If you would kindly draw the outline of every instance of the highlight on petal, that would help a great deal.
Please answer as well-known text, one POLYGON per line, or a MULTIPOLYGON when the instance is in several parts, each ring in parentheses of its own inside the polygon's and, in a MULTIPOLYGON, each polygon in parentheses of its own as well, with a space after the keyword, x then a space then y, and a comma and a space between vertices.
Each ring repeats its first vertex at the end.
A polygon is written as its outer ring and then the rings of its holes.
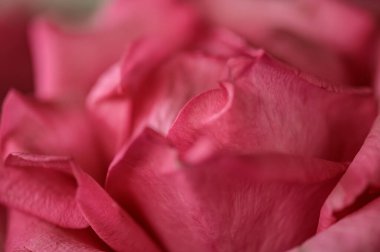
POLYGON ((85 229, 77 230, 60 228, 37 218, 15 210, 9 211, 8 221, 7 240, 5 246, 6 251, 36 251, 47 252, 56 251, 60 252, 71 251, 99 252, 108 250, 106 246, 93 233, 90 229, 85 229))
POLYGON ((105 176, 105 162, 100 143, 91 126, 91 121, 86 112, 75 107, 65 106, 60 106, 56 104, 39 102, 31 98, 28 98, 14 91, 9 93, 3 107, 0 128, 2 157, 6 157, 10 152, 27 152, 48 155, 58 155, 71 156, 89 173, 99 181, 103 181, 105 176))
POLYGON ((199 0, 198 2, 205 13, 218 23, 230 28, 241 35, 255 45, 264 48, 277 57, 303 70, 334 82, 338 85, 368 85, 372 76, 374 58, 372 53, 375 48, 373 42, 376 32, 376 23, 375 15, 343 1, 317 0, 286 1, 278 2, 270 1, 218 0, 199 0))
POLYGON ((8 207, 20 209, 17 206, 22 205, 20 210, 24 211, 49 221, 62 227, 79 228, 90 226, 99 238, 113 249, 117 251, 123 251, 127 250, 136 251, 159 251, 154 243, 140 226, 136 224, 134 220, 121 209, 117 204, 101 187, 94 179, 73 163, 71 159, 64 157, 58 157, 24 154, 11 154, 7 160, 7 164, 15 167, 4 169, 13 169, 2 177, 5 185, 5 189, 0 191, 0 200, 5 197, 5 203, 8 207), (76 226, 75 218, 80 217, 85 226, 76 226), (12 177, 15 168, 19 168, 18 181, 12 177), (30 165, 23 169, 18 166, 28 164, 30 165), (31 173, 32 170, 36 170, 36 173, 31 173), (46 181, 39 179, 43 177, 46 181), (61 218, 57 222, 56 218, 61 218), (70 180, 70 184, 66 181, 70 180))
POLYGON ((83 228, 88 226, 87 222, 83 217, 79 209, 75 200, 76 188, 77 186, 75 180, 69 175, 67 170, 65 171, 67 159, 57 158, 36 158, 32 156, 27 160, 24 159, 22 154, 18 154, 9 156, 3 167, 0 168, 0 202, 9 208, 13 208, 38 217, 44 220, 63 227, 72 228, 83 228))
POLYGON ((380 221, 379 217, 380 213, 380 199, 378 198, 361 209, 347 216, 310 239, 300 246, 290 251, 295 252, 308 251, 312 252, 323 251, 340 251, 351 252, 362 251, 375 252, 380 250, 380 243, 379 239, 380 233, 380 221))
POLYGON ((184 251, 208 251, 212 250, 235 251, 279 251, 292 248, 314 234, 318 223, 319 210, 328 194, 346 168, 341 164, 315 159, 275 154, 242 156, 229 153, 223 153, 196 164, 186 164, 178 160, 176 151, 170 147, 164 138, 151 130, 147 130, 130 145, 113 164, 108 175, 106 187, 114 199, 147 229, 156 240, 161 241, 162 247, 169 251, 175 251, 180 248, 184 251))
POLYGON ((336 161, 347 161, 352 160, 368 133, 376 114, 376 105, 370 91, 360 90, 335 90, 321 82, 317 82, 293 69, 288 68, 266 55, 262 55, 252 58, 248 57, 231 59, 225 73, 226 80, 220 89, 208 91, 191 100, 180 113, 169 132, 168 137, 174 145, 183 151, 187 150, 199 139, 205 136, 210 137, 219 148, 236 151, 243 153, 277 152, 321 158, 336 161))

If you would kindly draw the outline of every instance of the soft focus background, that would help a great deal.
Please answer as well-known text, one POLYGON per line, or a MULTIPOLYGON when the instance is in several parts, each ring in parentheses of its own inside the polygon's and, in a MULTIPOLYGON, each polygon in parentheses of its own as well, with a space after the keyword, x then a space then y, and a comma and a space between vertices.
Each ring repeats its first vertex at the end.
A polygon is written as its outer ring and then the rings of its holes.
POLYGON ((31 19, 39 15, 44 15, 57 20, 62 23, 76 25, 90 17, 93 12, 104 4, 104 0, 83 0, 79 1, 73 0, 0 0, 0 93, 0 101, 2 102, 6 94, 10 88, 14 88, 24 92, 29 93, 33 91, 33 81, 34 81, 31 55, 28 40, 28 26, 31 19))

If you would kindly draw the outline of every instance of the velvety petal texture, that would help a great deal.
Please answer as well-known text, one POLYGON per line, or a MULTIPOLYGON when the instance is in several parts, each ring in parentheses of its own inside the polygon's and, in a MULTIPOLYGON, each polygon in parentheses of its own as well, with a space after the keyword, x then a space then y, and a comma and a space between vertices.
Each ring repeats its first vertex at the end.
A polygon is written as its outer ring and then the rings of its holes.
POLYGON ((163 247, 169 251, 202 251, 216 250, 221 251, 279 251, 288 249, 314 234, 317 224, 319 209, 328 194, 345 169, 343 165, 315 159, 299 158, 276 154, 244 156, 226 155, 217 156, 201 163, 193 164, 181 163, 176 157, 176 153, 167 143, 165 139, 148 129, 130 146, 112 167, 108 176, 106 188, 119 203, 162 243, 163 247))
POLYGON ((287 67, 266 55, 262 55, 255 57, 247 57, 231 59, 226 69, 225 78, 220 88, 208 91, 191 100, 183 109, 169 132, 169 138, 180 150, 187 150, 199 139, 205 136, 212 138, 216 146, 225 149, 246 153, 267 152, 271 151, 315 157, 338 161, 350 161, 359 149, 367 134, 376 115, 376 104, 369 90, 355 90, 335 89, 302 74, 296 70, 287 67))
POLYGON ((46 157, 42 158, 33 156, 29 156, 27 160, 14 156, 10 156, 0 171, 0 202, 11 208, 13 208, 38 217, 62 227, 73 228, 83 228, 89 226, 79 210, 75 198, 77 185, 75 181, 69 173, 65 164, 69 161, 66 159, 46 157))
POLYGON ((41 220, 37 218, 12 209, 9 213, 8 222, 9 220, 7 236, 6 251, 21 251, 19 252, 34 251, 49 252, 53 251, 64 252, 75 251, 94 252, 107 251, 107 247, 103 245, 101 241, 89 229, 77 230, 63 229, 41 220))

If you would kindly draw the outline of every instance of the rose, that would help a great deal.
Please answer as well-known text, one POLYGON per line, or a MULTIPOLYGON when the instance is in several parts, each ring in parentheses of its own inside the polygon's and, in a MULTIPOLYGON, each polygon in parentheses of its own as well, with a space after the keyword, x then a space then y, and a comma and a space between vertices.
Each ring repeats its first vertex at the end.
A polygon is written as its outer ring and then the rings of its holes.
MULTIPOLYGON (((261 50, 252 48, 236 35, 203 20, 192 7, 175 1, 145 1, 137 2, 116 2, 95 17, 92 25, 73 30, 42 20, 36 22, 31 31, 37 81, 35 97, 28 98, 16 92, 10 93, 4 103, 1 122, 2 153, 5 159, 0 175, 0 201, 7 207, 6 249, 10 251, 25 249, 41 251, 95 251, 112 249, 118 251, 274 251, 291 249, 300 245, 310 238, 303 246, 311 250, 356 251, 377 251, 379 247, 377 224, 373 219, 379 213, 375 178, 367 175, 376 173, 376 167, 362 157, 376 158, 377 135, 375 122, 370 135, 363 145, 377 112, 373 91, 368 88, 338 87, 330 81, 325 81, 280 62, 261 50), (346 200, 361 195, 369 204, 363 207, 346 200), (347 181, 355 181, 347 187, 349 194, 339 194, 340 185, 346 186, 347 181), (331 205, 335 196, 345 200, 343 205, 331 205), (328 195, 336 185, 335 193, 324 203, 328 195), (316 234, 318 222, 325 230, 316 234), (371 192, 362 192, 365 185, 371 186, 371 192), (342 244, 338 239, 348 240, 352 243, 342 244)), ((293 51, 284 51, 285 58, 292 63, 293 51)), ((321 75, 324 65, 318 65, 317 72, 321 75)), ((348 71, 343 74, 347 78, 353 78, 348 71)), ((349 56, 358 51, 347 50, 349 56)))

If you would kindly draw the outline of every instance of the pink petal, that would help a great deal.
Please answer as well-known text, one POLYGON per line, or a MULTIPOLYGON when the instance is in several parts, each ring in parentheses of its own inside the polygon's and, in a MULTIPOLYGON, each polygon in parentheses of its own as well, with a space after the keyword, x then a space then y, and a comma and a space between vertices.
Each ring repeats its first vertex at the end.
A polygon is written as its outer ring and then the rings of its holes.
MULTIPOLYGON (((50 182, 58 187, 54 191, 58 191, 62 194, 60 198, 56 195, 46 195, 37 190, 30 190, 29 194, 25 193, 25 195, 31 195, 31 198, 38 199, 37 204, 44 203, 44 201, 53 200, 49 205, 40 205, 41 214, 53 213, 58 213, 62 216, 72 217, 73 214, 70 208, 59 208, 62 203, 66 201, 65 198, 69 198, 78 206, 80 210, 76 210, 86 221, 100 238, 112 248, 117 251, 158 251, 157 247, 134 220, 122 210, 106 192, 101 188, 99 184, 77 166, 69 159, 62 157, 39 156, 27 154, 21 155, 11 155, 9 158, 12 162, 18 164, 31 163, 31 167, 39 167, 39 176, 48 176, 49 169, 53 169, 67 172, 66 174, 60 173, 54 178, 33 186, 45 187, 46 192, 51 187, 50 182), (65 175, 69 177, 74 184, 71 191, 65 191, 65 186, 61 183, 56 184, 56 180, 63 179, 65 175), (46 213, 45 210, 51 210, 46 213), (54 162, 46 162, 50 160, 54 162)), ((26 184, 34 182, 30 179, 30 181, 21 181, 26 184)), ((25 200, 25 196, 21 195, 16 195, 20 198, 25 200)), ((9 181, 9 176, 6 176, 5 181, 9 181)), ((30 178, 35 178, 35 176, 31 176, 30 178)))
POLYGON ((113 164, 107 180, 107 189, 113 197, 151 232, 167 251, 210 251, 279 251, 293 247, 313 235, 317 227, 319 210, 326 197, 345 169, 343 165, 325 161, 274 154, 247 156, 237 156, 226 153, 198 164, 183 164, 176 158, 177 152, 169 146, 164 138, 149 130, 143 133, 113 164))
POLYGON ((78 251, 105 251, 106 247, 101 242, 93 233, 90 229, 77 230, 63 229, 29 215, 13 210, 9 213, 8 220, 9 224, 8 227, 7 236, 6 251, 33 251, 48 252, 55 251, 59 252, 78 251))
POLYGON ((362 84, 367 85, 371 77, 374 47, 373 42, 376 31, 376 22, 374 16, 360 8, 342 1, 318 0, 285 1, 279 2, 265 1, 223 0, 201 0, 202 7, 213 19, 241 34, 255 45, 264 48, 278 57, 306 71, 336 82, 340 85, 350 84, 355 85, 362 84))
POLYGON ((347 216, 324 231, 307 241, 301 246, 292 250, 292 252, 301 251, 308 251, 312 252, 317 251, 355 252, 358 251, 375 252, 380 251, 380 221, 379 217, 380 213, 380 199, 376 199, 362 209, 348 216, 347 216))
POLYGON ((271 151, 322 158, 331 160, 342 161, 352 160, 365 138, 375 117, 376 109, 375 102, 369 90, 345 90, 333 89, 325 83, 317 82, 310 77, 286 67, 267 56, 263 55, 255 58, 238 58, 231 60, 226 72, 226 79, 221 88, 208 91, 191 100, 181 111, 169 133, 169 138, 180 150, 188 150, 196 141, 205 136, 212 139, 216 146, 225 149, 246 153, 266 152, 271 151))
POLYGON ((33 158, 33 156, 27 160, 20 160, 15 156, 10 156, 7 160, 4 167, 0 168, 0 202, 8 207, 17 209, 41 218, 52 223, 63 227, 76 228, 81 228, 89 226, 77 206, 75 200, 76 188, 77 186, 74 179, 67 172, 65 165, 67 159, 55 158, 33 158))
POLYGON ((77 200, 80 208, 86 219, 94 230, 102 239, 105 242, 116 251, 133 251, 150 252, 159 251, 155 243, 150 239, 142 228, 136 224, 134 220, 121 209, 114 201, 93 179, 78 168, 74 168, 74 173, 78 183, 77 200))
POLYGON ((38 102, 31 98, 27 98, 16 92, 11 92, 4 103, 3 110, 1 117, 1 139, 2 155, 5 156, 12 152, 28 152, 49 155, 58 155, 71 156, 88 172, 99 181, 104 180, 105 172, 104 159, 101 152, 102 150, 94 131, 91 126, 91 121, 84 111, 75 107, 62 107, 55 104, 38 102))
POLYGON ((155 55, 150 53, 152 44, 142 41, 131 49, 133 53, 125 58, 124 67, 127 65, 131 70, 122 72, 123 67, 118 64, 105 73, 90 94, 87 101, 87 105, 93 116, 97 121, 100 132, 104 137, 104 142, 107 147, 109 157, 113 156, 122 143, 138 133, 147 125, 166 135, 172 123, 180 110, 189 99, 203 91, 216 85, 222 74, 226 60, 197 51, 193 51, 174 54, 170 60, 164 60, 161 64, 157 64, 162 60, 154 59, 155 55), (130 86, 129 78, 134 78, 135 88, 130 86), (152 62, 157 62, 153 65, 149 66, 152 62))

